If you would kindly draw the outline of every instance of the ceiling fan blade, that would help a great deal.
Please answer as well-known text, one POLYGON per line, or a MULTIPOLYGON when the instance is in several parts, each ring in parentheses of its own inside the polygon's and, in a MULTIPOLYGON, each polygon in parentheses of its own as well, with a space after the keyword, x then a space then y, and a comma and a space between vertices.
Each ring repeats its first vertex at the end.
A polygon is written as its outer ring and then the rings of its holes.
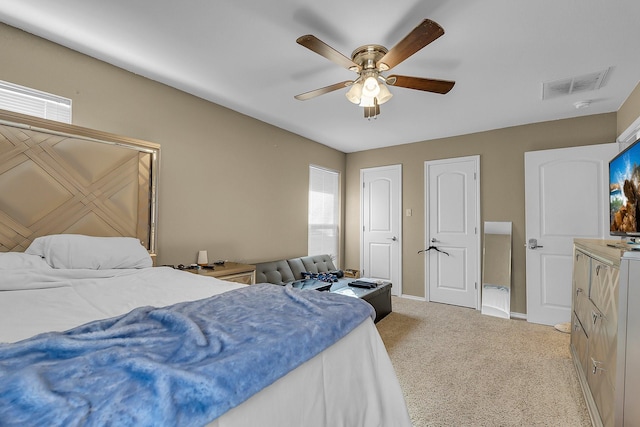
POLYGON ((389 85, 431 92, 442 94, 446 94, 452 89, 455 84, 454 81, 439 80, 416 77, 392 75, 386 78, 386 81, 389 85))
POLYGON ((343 67, 354 71, 358 71, 362 68, 349 58, 345 56, 319 39, 312 35, 305 35, 300 37, 296 41, 297 43, 313 51, 318 54, 343 67))
POLYGON ((345 81, 338 83, 325 87, 314 90, 300 94, 295 96, 296 99, 301 100, 306 100, 337 90, 351 85, 354 81, 345 81))
POLYGON ((435 22, 428 19, 425 19, 414 29, 383 56, 376 64, 377 68, 381 71, 385 71, 394 67, 418 51, 444 34, 443 28, 435 22))

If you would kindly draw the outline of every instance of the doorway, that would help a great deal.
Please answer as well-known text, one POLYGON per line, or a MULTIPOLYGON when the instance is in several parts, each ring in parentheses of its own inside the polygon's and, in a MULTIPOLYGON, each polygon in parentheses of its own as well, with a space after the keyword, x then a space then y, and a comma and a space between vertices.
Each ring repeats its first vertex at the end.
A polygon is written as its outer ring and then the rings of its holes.
POLYGON ((569 322, 571 317, 571 297, 573 262, 573 238, 601 239, 608 237, 609 222, 608 207, 608 162, 618 151, 618 145, 613 143, 596 145, 527 152, 525 158, 526 262, 526 282, 527 318, 529 322, 551 325, 569 322))
POLYGON ((401 199, 402 191, 402 165, 390 165, 390 166, 362 169, 360 173, 361 181, 361 267, 363 276, 374 279, 392 282, 392 295, 402 295, 402 203, 401 199))
POLYGON ((479 156, 465 157, 431 161, 425 161, 425 248, 423 252, 425 257, 425 292, 428 301, 438 302, 479 309, 480 305, 479 279, 480 275, 480 183, 479 174, 480 160, 479 156))

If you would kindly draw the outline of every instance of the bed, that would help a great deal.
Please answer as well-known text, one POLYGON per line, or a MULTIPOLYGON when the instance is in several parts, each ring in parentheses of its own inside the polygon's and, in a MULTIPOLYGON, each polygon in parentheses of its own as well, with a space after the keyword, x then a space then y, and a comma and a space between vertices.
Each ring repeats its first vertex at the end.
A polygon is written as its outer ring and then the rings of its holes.
POLYGON ((298 290, 266 284, 248 286, 163 267, 154 267, 156 210, 159 146, 71 128, 51 128, 46 121, 25 124, 24 116, 17 123, 2 121, 0 148, 0 351, 0 420, 27 425, 198 425, 221 426, 410 426, 407 410, 393 367, 375 327, 370 306, 361 300, 334 294, 298 290), (47 199, 47 205, 6 193, 5 189, 31 178, 58 183, 66 187, 47 199), (125 169, 130 179, 106 179, 114 170, 96 169, 84 144, 106 144, 121 151, 111 156, 120 177, 125 169), (171 355, 162 358, 184 364, 156 367, 156 349, 167 346, 171 355), (200 353, 202 347, 215 347, 214 355, 200 353), (185 383, 187 388, 175 389, 175 383, 185 383), (124 371, 135 373, 132 377, 122 377, 124 371), (121 367, 113 373, 101 369, 121 367), (52 146, 37 148, 44 141, 52 146), (62 385, 50 381, 62 378, 62 385))

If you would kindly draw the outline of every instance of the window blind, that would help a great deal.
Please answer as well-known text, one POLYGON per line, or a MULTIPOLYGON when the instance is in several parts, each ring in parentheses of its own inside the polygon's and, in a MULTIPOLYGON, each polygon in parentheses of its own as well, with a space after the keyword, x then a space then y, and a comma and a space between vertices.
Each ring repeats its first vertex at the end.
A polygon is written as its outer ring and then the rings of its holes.
POLYGON ((315 255, 328 254, 332 256, 337 267, 339 240, 339 176, 338 172, 315 166, 310 166, 309 193, 308 243, 308 255, 315 255))
POLYGON ((71 123, 72 105, 71 99, 66 98, 0 80, 0 109, 2 109, 46 119, 54 120, 65 123, 71 123))

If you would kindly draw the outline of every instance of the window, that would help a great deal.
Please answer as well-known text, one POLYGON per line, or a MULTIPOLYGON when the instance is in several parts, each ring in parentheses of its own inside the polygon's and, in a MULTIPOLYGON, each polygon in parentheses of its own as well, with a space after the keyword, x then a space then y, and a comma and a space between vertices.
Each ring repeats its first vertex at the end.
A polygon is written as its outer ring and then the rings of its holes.
POLYGON ((0 80, 0 109, 2 109, 46 119, 54 120, 65 123, 71 123, 71 100, 66 98, 0 80))
POLYGON ((329 254, 337 265, 339 241, 339 173, 334 171, 314 166, 310 166, 308 234, 308 255, 314 255, 329 254))

